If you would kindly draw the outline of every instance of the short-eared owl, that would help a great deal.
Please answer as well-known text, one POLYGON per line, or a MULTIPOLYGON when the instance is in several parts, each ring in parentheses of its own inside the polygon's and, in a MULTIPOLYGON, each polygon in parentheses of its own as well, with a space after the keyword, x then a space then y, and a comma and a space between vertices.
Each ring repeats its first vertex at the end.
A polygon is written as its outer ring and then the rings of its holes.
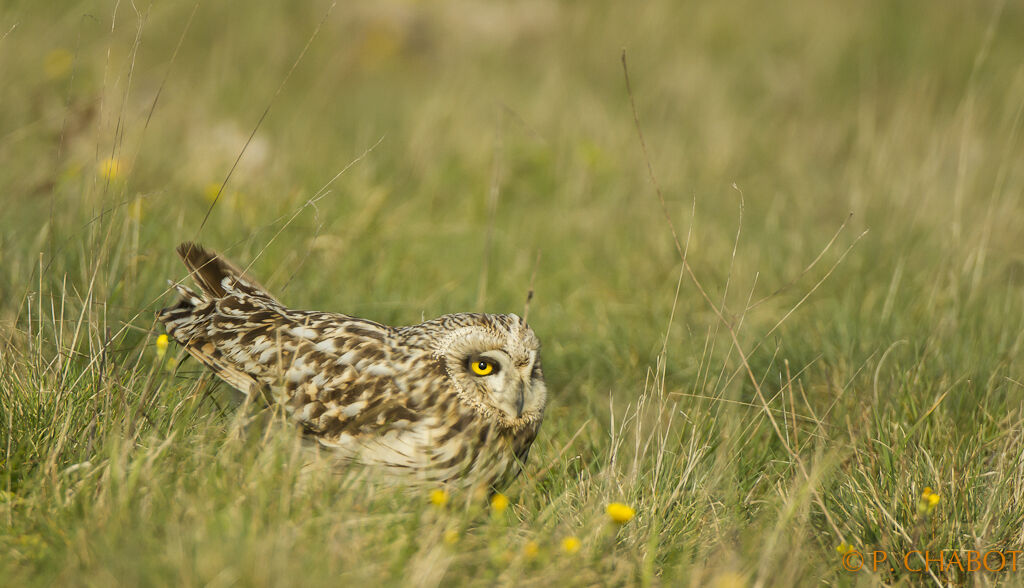
POLYGON ((157 312, 169 335, 222 379, 245 395, 259 395, 281 404, 309 437, 344 460, 380 467, 426 481, 467 486, 479 484, 501 489, 519 474, 542 420, 546 397, 536 334, 515 314, 452 313, 414 326, 394 327, 342 314, 288 309, 230 262, 197 244, 185 242, 176 248, 202 292, 174 283, 182 298, 173 306, 157 312))

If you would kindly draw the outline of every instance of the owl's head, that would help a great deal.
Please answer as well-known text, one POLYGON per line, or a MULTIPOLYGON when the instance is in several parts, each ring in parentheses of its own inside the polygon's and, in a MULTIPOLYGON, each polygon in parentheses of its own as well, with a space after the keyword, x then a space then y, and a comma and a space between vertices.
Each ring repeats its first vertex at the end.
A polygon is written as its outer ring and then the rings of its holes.
POLYGON ((541 420, 546 401, 546 389, 540 363, 540 342, 530 327, 517 315, 463 313, 440 318, 449 330, 437 340, 433 354, 441 360, 462 401, 495 418, 504 426, 515 428, 541 420))

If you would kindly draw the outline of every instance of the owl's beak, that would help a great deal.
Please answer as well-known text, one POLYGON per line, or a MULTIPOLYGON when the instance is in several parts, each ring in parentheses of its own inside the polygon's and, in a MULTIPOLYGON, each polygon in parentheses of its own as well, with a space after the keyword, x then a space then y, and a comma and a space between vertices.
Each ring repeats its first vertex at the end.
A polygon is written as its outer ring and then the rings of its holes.
POLYGON ((517 418, 521 417, 523 411, 525 399, 525 382, 520 381, 516 396, 517 418))

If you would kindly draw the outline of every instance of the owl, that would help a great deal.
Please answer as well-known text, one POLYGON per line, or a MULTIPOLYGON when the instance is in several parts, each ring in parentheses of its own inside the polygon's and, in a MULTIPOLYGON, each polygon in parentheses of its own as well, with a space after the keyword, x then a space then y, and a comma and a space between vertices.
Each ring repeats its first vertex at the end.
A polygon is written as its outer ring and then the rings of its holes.
POLYGON ((223 380, 249 398, 279 404, 309 439, 343 462, 364 464, 409 480, 466 487, 485 486, 498 491, 519 475, 542 421, 546 402, 546 387, 541 367, 539 339, 517 314, 452 313, 414 326, 394 327, 343 314, 289 309, 219 254, 187 241, 176 248, 201 291, 171 283, 181 296, 175 304, 156 313, 170 336, 223 380))

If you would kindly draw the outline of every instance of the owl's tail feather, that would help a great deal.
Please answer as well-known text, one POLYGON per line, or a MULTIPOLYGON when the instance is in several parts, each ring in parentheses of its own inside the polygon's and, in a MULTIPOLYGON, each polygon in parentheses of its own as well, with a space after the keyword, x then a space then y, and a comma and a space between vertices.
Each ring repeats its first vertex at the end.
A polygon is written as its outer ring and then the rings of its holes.
POLYGON ((231 293, 239 293, 277 303, 273 296, 262 286, 243 271, 215 252, 209 250, 194 242, 183 242, 177 248, 178 253, 190 271, 193 278, 207 296, 214 298, 222 298, 231 293))
POLYGON ((169 282, 170 286, 176 290, 180 296, 174 305, 157 311, 157 319, 165 325, 170 335, 184 344, 195 335, 194 330, 203 331, 211 313, 215 312, 216 301, 230 295, 246 296, 272 307, 280 305, 259 283, 246 276, 244 272, 216 253, 191 242, 183 242, 176 248, 195 281, 202 288, 199 292, 179 283, 169 282))

